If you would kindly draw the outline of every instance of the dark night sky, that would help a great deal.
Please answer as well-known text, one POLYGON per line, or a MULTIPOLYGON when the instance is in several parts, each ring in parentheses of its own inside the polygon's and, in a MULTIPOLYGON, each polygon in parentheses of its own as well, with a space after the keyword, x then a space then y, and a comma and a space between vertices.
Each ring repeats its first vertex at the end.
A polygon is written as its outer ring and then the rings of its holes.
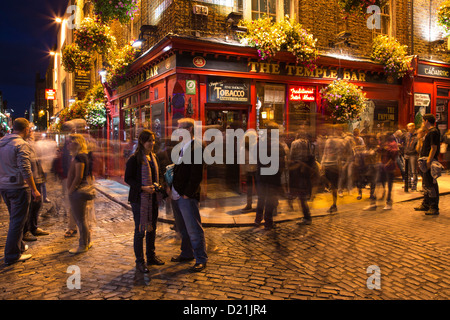
POLYGON ((40 72, 42 77, 44 77, 50 58, 49 53, 51 47, 56 43, 57 23, 53 21, 55 16, 60 16, 64 13, 67 6, 68 0, 3 0, 0 9, 0 90, 3 94, 3 99, 8 101, 8 108, 14 109, 13 117, 21 117, 34 99, 36 73, 40 72))

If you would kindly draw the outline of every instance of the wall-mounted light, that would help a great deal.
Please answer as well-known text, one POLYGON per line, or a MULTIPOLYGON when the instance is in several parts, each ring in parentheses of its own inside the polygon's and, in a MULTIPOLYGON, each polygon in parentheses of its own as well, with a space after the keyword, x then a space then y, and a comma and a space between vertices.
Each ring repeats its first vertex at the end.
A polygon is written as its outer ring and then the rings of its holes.
POLYGON ((261 113, 261 118, 263 119, 267 119, 267 113, 268 112, 264 111, 262 112, 261 113))

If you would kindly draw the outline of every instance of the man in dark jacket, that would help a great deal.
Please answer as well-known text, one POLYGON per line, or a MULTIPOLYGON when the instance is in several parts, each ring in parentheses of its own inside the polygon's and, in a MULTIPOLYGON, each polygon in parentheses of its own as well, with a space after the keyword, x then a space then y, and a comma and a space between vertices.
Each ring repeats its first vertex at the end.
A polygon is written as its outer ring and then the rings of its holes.
POLYGON ((428 130, 424 140, 419 157, 427 157, 427 167, 428 171, 423 172, 423 181, 422 181, 424 192, 424 198, 422 204, 414 209, 417 211, 426 211, 425 215, 439 215, 439 190, 437 181, 435 181, 431 174, 431 164, 433 160, 437 161, 439 153, 438 149, 440 145, 440 132, 435 126, 435 116, 432 114, 425 114, 423 117, 423 126, 428 130))
POLYGON ((183 141, 179 159, 175 164, 173 177, 172 192, 172 206, 175 220, 175 224, 182 238, 180 255, 173 257, 171 262, 181 262, 195 259, 196 263, 191 269, 192 272, 198 272, 205 269, 208 257, 206 251, 206 243, 199 210, 200 192, 200 187, 203 177, 203 160, 199 164, 195 153, 203 155, 203 148, 202 144, 194 139, 194 120, 188 118, 178 119, 178 128, 189 131, 190 141, 183 141))
POLYGON ((0 192, 7 207, 10 215, 10 220, 8 233, 5 246, 5 263, 9 265, 19 261, 23 261, 31 258, 31 254, 23 254, 27 247, 23 242, 23 230, 27 219, 30 202, 30 188, 33 201, 40 201, 41 196, 34 182, 30 158, 30 146, 25 140, 29 137, 30 131, 29 121, 24 118, 19 118, 14 121, 13 128, 13 133, 4 137, 0 140, 0 153, 2 156, 0 163, 0 192))

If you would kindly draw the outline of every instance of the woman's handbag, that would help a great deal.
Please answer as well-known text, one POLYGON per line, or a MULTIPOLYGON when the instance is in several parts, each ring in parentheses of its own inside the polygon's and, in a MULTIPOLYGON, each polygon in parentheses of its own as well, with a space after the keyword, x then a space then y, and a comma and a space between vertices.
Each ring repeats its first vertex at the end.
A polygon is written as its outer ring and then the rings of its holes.
POLYGON ((175 164, 171 164, 167 166, 166 165, 166 170, 164 176, 164 177, 170 188, 172 186, 173 180, 173 172, 175 164))
POLYGON ((86 184, 76 190, 82 195, 85 200, 93 200, 96 196, 96 192, 95 187, 91 184, 86 184))

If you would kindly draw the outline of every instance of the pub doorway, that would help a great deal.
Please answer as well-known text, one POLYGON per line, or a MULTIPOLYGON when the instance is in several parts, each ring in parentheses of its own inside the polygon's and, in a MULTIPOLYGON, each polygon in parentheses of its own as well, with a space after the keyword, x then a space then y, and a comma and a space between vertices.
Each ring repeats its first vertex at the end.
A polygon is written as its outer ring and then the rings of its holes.
POLYGON ((248 128, 248 117, 250 105, 213 104, 215 105, 205 105, 205 112, 206 128, 215 128, 220 130, 223 134, 223 144, 224 148, 223 157, 223 164, 214 164, 208 165, 206 170, 207 176, 207 184, 208 188, 207 197, 211 199, 224 199, 239 196, 241 191, 240 184, 240 168, 236 158, 238 149, 240 148, 236 139, 233 146, 235 159, 232 164, 226 164, 226 153, 231 151, 227 149, 225 137, 226 129, 232 129, 234 130, 241 129, 245 132, 248 128))

